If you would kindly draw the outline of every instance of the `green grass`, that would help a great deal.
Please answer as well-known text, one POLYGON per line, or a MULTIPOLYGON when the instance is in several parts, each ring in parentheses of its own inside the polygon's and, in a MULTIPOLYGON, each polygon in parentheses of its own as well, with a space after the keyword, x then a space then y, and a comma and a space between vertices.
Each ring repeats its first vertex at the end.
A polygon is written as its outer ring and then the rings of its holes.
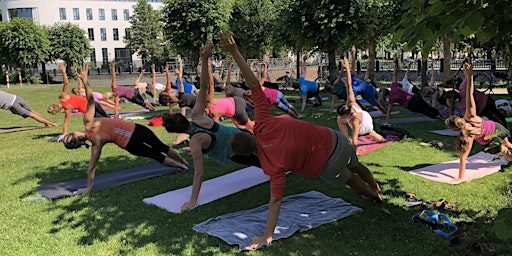
MULTIPOLYGON (((460 185, 451 185, 433 182, 407 173, 408 170, 456 159, 455 152, 420 146, 419 142, 437 139, 452 143, 454 139, 430 134, 428 130, 445 128, 441 121, 399 125, 410 131, 414 137, 400 142, 396 142, 359 158, 372 170, 382 188, 387 202, 378 204, 357 195, 346 187, 338 188, 331 187, 319 179, 311 179, 293 175, 288 177, 285 196, 316 190, 332 197, 340 197, 365 211, 360 213, 281 240, 274 241, 270 247, 254 252, 240 253, 237 249, 212 236, 192 231, 195 224, 223 214, 254 208, 267 203, 269 198, 269 184, 265 183, 180 214, 173 214, 142 202, 143 198, 188 186, 192 183, 193 172, 173 174, 94 192, 84 196, 38 202, 24 202, 25 197, 41 197, 34 189, 39 185, 85 177, 90 153, 87 149, 66 150, 61 143, 48 143, 46 138, 60 134, 62 127, 26 131, 0 135, 0 161, 1 165, 0 194, 0 249, 1 255, 258 255, 412 255, 452 255, 447 249, 449 242, 420 224, 413 224, 410 217, 421 210, 407 210, 401 208, 405 193, 415 193, 418 198, 425 200, 445 198, 449 203, 457 204, 458 210, 444 210, 460 228, 459 234, 466 234, 484 242, 492 242, 497 250, 497 255, 512 255, 512 245, 501 241, 489 230, 499 210, 512 206, 512 177, 510 166, 498 173, 460 185)), ((21 96, 37 111, 50 120, 62 125, 63 115, 51 116, 44 111, 50 102, 56 102, 60 86, 26 86, 22 88, 1 89, 21 96)), ((97 170, 98 175, 148 163, 152 160, 132 156, 113 145, 106 145, 97 170)), ((302 118, 304 120, 336 129, 335 113, 328 113, 330 100, 312 110, 319 118, 302 118)), ((233 163, 222 166, 206 158, 205 163, 205 179, 211 179, 243 167, 233 163)), ((0 111, 1 128, 20 126, 39 125, 35 120, 22 118, 7 111, 0 111)), ((83 130, 82 115, 73 115, 68 131, 83 130)), ((175 135, 166 133, 162 127, 149 127, 165 142, 171 142, 175 135)), ((123 104, 123 111, 140 109, 132 104, 123 104)), ((298 92, 284 91, 290 98, 298 98, 298 92)), ((408 111, 397 108, 401 112, 397 117, 410 115, 408 111)), ((191 155, 178 149, 191 162, 191 155)), ((97 87, 98 91, 108 90, 108 87, 97 87)), ((135 121, 147 125, 149 120, 135 121)), ((473 154, 482 148, 475 146, 473 154)), ((165 111, 167 107, 161 107, 157 110, 165 111)), ((148 118, 155 113, 147 113, 148 118)))

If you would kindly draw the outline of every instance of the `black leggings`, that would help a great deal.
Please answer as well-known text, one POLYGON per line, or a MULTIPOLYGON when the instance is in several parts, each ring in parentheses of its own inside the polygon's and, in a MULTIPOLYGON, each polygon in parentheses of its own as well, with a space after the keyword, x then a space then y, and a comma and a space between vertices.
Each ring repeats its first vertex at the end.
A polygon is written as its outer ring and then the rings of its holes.
POLYGON ((170 149, 170 147, 162 142, 150 129, 137 123, 135 129, 125 149, 126 150, 133 155, 151 158, 159 162, 159 163, 163 163, 167 154, 170 149))
POLYGON ((488 100, 486 105, 484 108, 481 112, 482 113, 477 113, 478 116, 483 116, 488 118, 488 119, 498 123, 502 125, 506 128, 508 129, 508 124, 505 117, 496 107, 495 101, 492 97, 488 96, 488 100))
POLYGON ((254 166, 261 168, 261 164, 257 155, 253 154, 249 156, 239 155, 234 155, 234 156, 230 158, 233 162, 238 163, 243 165, 254 166))
POLYGON ((95 111, 94 117, 97 118, 110 118, 110 115, 107 114, 104 109, 103 109, 99 103, 95 102, 94 101, 95 111))
POLYGON ((440 116, 440 113, 438 109, 433 107, 427 103, 425 101, 422 97, 416 94, 415 93, 407 105, 407 109, 411 110, 411 111, 423 114, 431 118, 436 119, 440 116))
POLYGON ((144 99, 142 95, 137 91, 139 90, 135 90, 134 93, 133 97, 130 99, 128 100, 131 101, 133 103, 137 104, 145 108, 146 108, 146 104, 144 99))

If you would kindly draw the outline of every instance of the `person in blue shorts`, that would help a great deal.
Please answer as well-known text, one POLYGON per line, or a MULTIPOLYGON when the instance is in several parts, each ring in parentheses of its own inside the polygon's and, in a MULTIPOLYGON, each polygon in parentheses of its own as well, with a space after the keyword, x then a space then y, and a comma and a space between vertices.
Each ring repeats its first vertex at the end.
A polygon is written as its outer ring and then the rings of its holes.
MULTIPOLYGON (((356 49, 354 45, 352 48, 351 78, 353 91, 355 95, 360 95, 362 99, 369 103, 371 106, 376 107, 383 113, 386 113, 386 107, 379 104, 378 101, 379 96, 376 87, 371 84, 359 79, 355 75, 355 71, 356 49)), ((339 80, 343 76, 343 72, 341 72, 339 80)))
POLYGON ((313 103, 316 105, 322 105, 321 98, 319 94, 319 86, 316 82, 308 80, 305 79, 306 73, 306 62, 307 56, 304 56, 303 59, 300 78, 296 81, 298 82, 291 86, 295 89, 299 89, 301 93, 301 98, 302 104, 301 111, 304 111, 306 105, 307 99, 311 97, 315 97, 317 102, 313 103))

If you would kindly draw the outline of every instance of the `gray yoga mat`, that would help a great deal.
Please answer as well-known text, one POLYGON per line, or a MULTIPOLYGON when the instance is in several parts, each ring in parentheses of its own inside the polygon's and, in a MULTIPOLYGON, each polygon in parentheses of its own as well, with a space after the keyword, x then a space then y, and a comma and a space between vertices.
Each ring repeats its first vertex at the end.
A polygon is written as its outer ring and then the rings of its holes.
MULTIPOLYGON (((178 169, 165 166, 159 163, 150 163, 152 164, 132 168, 107 174, 97 175, 94 180, 94 185, 92 190, 95 191, 132 182, 136 181, 160 176, 166 174, 178 172, 178 169)), ((51 199, 57 199, 67 197, 74 196, 73 191, 87 186, 87 178, 82 178, 84 179, 73 180, 38 186, 36 190, 45 197, 51 199)))
MULTIPOLYGON (((283 198, 277 225, 273 235, 273 240, 289 237, 297 231, 305 231, 319 226, 323 224, 335 221, 350 216, 363 210, 350 204, 339 198, 332 198, 316 191, 311 191, 306 193, 290 196, 283 198)), ((205 233, 219 238, 231 245, 235 244, 239 245, 239 250, 244 250, 250 243, 253 237, 262 235, 265 229, 268 209, 268 205, 264 205, 257 208, 228 214, 213 218, 198 224, 193 227, 194 231, 205 233)))
MULTIPOLYGON (((392 118, 388 121, 392 124, 408 123, 419 122, 435 121, 439 119, 434 119, 424 116, 417 116, 415 117, 396 118, 392 118)), ((374 122, 378 124, 382 124, 386 122, 386 120, 385 119, 375 120, 374 118, 374 122)))
POLYGON ((26 126, 24 127, 12 127, 0 128, 0 134, 7 133, 9 133, 21 131, 31 130, 45 128, 50 128, 46 126, 26 126))

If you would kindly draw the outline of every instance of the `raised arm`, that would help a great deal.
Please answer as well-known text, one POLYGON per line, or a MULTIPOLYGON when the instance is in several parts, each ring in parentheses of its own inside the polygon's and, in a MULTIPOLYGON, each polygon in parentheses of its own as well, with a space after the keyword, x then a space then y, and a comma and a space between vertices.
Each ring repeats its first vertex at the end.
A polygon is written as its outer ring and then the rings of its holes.
POLYGON ((58 66, 60 71, 61 71, 63 78, 63 87, 61 91, 61 95, 66 95, 68 94, 69 82, 68 77, 66 72, 66 68, 67 66, 65 62, 60 62, 58 66))
POLYGON ((153 64, 151 65, 152 79, 152 83, 153 85, 156 84, 156 75, 155 68, 155 64, 153 64))
POLYGON ((86 111, 83 116, 83 122, 87 130, 91 128, 93 124, 94 120, 95 110, 93 94, 92 90, 88 82, 88 72, 89 68, 87 65, 83 65, 85 66, 80 67, 80 73, 76 74, 79 80, 80 79, 84 83, 87 101, 87 104, 86 111))
POLYGON ((466 110, 464 116, 466 119, 471 120, 471 118, 473 118, 477 116, 476 111, 476 106, 474 98, 474 92, 473 73, 473 69, 471 64, 467 63, 465 64, 464 65, 464 71, 466 78, 467 82, 466 101, 466 110))
POLYGON ((178 61, 178 64, 179 66, 177 70, 175 70, 176 76, 177 74, 179 90, 180 93, 184 93, 184 87, 182 78, 183 74, 183 69, 182 60, 181 57, 178 61))
POLYGON ((348 60, 345 56, 343 63, 343 68, 345 69, 347 77, 346 79, 346 83, 347 99, 346 105, 350 105, 356 103, 356 99, 353 91, 351 78, 350 67, 348 61, 348 60))
POLYGON ((223 61, 221 61, 221 67, 219 71, 218 79, 217 80, 222 83, 224 83, 225 82, 222 77, 224 69, 225 62, 223 61))
POLYGON ((221 40, 222 48, 226 51, 230 53, 235 61, 238 65, 240 70, 244 77, 246 85, 250 88, 254 88, 260 85, 258 80, 245 60, 239 51, 237 47, 233 37, 222 31, 219 34, 221 40))
MULTIPOLYGON (((111 72, 111 89, 113 93, 114 91, 114 90, 117 86, 116 74, 115 67, 115 63, 113 60, 110 64, 111 72)), ((115 104, 114 112, 114 116, 117 120, 119 117, 119 104, 120 100, 118 95, 115 93, 114 92, 115 96, 114 102, 115 104)))
POLYGON ((209 65, 209 60, 211 55, 213 51, 213 46, 209 41, 201 52, 201 70, 200 85, 200 89, 196 99, 196 103, 191 111, 192 120, 199 118, 206 117, 204 113, 207 102, 207 99, 209 91, 209 74, 211 69, 209 65))
POLYGON ((307 72, 307 67, 306 63, 307 59, 307 55, 304 55, 301 63, 301 72, 300 76, 304 77, 305 79, 307 72))
POLYGON ((215 85, 213 77, 213 75, 211 67, 211 60, 209 57, 207 61, 208 66, 207 75, 208 75, 207 80, 208 78, 208 86, 209 84, 208 95, 206 101, 207 105, 209 103, 214 103, 216 102, 214 97, 215 89, 215 85))
POLYGON ((260 64, 262 68, 263 69, 261 78, 260 79, 260 85, 263 85, 265 82, 268 75, 268 68, 266 63, 264 62, 260 63, 260 64))

